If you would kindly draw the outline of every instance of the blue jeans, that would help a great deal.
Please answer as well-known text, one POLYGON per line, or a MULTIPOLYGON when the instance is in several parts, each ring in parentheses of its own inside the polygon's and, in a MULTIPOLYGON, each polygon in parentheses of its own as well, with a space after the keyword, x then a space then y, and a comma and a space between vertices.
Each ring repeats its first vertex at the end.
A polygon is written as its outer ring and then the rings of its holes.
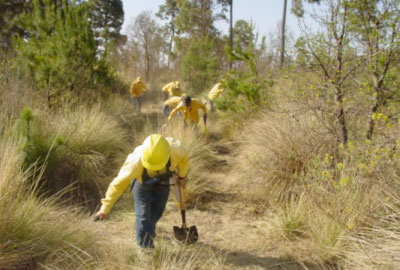
POLYGON ((137 96, 139 97, 131 97, 131 99, 132 103, 136 110, 137 109, 139 113, 141 110, 142 96, 137 96))
POLYGON ((170 113, 170 109, 167 105, 163 105, 162 107, 162 111, 164 115, 164 116, 168 117, 170 113))
POLYGON ((156 224, 161 217, 165 208, 169 194, 169 180, 161 184, 143 184, 137 181, 134 183, 133 192, 135 206, 136 218, 136 240, 139 247, 146 248, 154 248, 154 244, 153 240, 155 235, 156 224))

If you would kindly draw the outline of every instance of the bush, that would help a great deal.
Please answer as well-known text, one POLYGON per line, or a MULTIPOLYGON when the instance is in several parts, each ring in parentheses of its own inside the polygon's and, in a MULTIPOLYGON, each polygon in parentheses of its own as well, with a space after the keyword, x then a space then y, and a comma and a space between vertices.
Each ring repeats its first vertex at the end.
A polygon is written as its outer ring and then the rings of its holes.
POLYGON ((47 106, 53 108, 69 99, 74 99, 78 95, 82 95, 83 89, 89 89, 93 91, 87 91, 86 95, 96 96, 109 94, 105 90, 104 86, 110 85, 114 79, 111 75, 104 59, 99 59, 96 45, 88 18, 88 9, 86 5, 73 2, 62 1, 59 5, 63 8, 58 8, 54 2, 48 0, 42 1, 34 0, 32 4, 32 10, 23 14, 20 21, 25 33, 24 37, 16 40, 17 57, 21 72, 26 72, 42 95, 46 98, 47 106))
POLYGON ((90 263, 95 261, 98 255, 94 245, 98 238, 92 228, 88 228, 87 221, 83 221, 82 216, 78 219, 77 210, 56 209, 53 199, 39 198, 35 188, 37 185, 36 181, 28 181, 31 176, 28 171, 22 171, 23 155, 18 149, 19 139, 1 136, 0 141, 0 258, 0 267, 4 269, 35 269, 39 263, 43 263, 53 269, 57 268, 62 265, 67 266, 71 269, 83 269, 82 262, 90 263))
POLYGON ((317 122, 310 118, 304 117, 297 120, 297 116, 293 116, 283 113, 262 113, 246 126, 238 137, 242 138, 243 143, 238 147, 238 154, 235 160, 236 171, 239 178, 246 179, 244 184, 251 187, 250 193, 252 197, 271 202, 277 201, 288 198, 295 193, 303 184, 301 180, 303 176, 307 174, 308 167, 316 156, 320 153, 333 152, 335 147, 334 140, 331 139, 327 132, 320 131, 320 127, 317 122))
POLYGON ((54 115, 40 114, 34 115, 27 108, 17 123, 17 129, 24 139, 22 143, 22 149, 24 153, 24 168, 27 169, 33 166, 39 168, 43 167, 42 184, 41 188, 43 192, 57 193, 69 186, 73 187, 68 194, 64 194, 64 198, 83 203, 90 208, 94 208, 101 197, 101 187, 106 183, 102 182, 104 177, 110 174, 124 149, 126 134, 117 121, 105 114, 97 106, 90 109, 83 109, 68 113, 54 115))

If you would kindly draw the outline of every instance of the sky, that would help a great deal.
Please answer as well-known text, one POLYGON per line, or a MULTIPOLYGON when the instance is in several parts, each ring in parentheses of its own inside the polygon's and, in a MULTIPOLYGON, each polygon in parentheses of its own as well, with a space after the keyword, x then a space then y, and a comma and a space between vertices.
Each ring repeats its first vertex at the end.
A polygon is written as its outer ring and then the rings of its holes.
MULTIPOLYGON (((255 30, 262 36, 264 35, 268 36, 269 33, 277 31, 277 26, 282 18, 283 10, 283 0, 233 0, 233 24, 238 20, 242 19, 248 21, 252 21, 255 26, 255 30)), ((122 0, 125 16, 122 28, 122 32, 126 34, 127 25, 131 24, 135 17, 143 11, 152 11, 154 15, 158 10, 159 5, 164 3, 164 0, 122 0)), ((300 34, 299 24, 297 19, 294 15, 290 13, 291 0, 288 0, 287 17, 286 25, 290 31, 296 35, 300 34)), ((229 25, 229 21, 218 21, 215 26, 224 33, 228 34, 229 25)), ((305 9, 309 8, 309 4, 305 4, 305 9)), ((226 16, 230 16, 228 12, 226 16)))

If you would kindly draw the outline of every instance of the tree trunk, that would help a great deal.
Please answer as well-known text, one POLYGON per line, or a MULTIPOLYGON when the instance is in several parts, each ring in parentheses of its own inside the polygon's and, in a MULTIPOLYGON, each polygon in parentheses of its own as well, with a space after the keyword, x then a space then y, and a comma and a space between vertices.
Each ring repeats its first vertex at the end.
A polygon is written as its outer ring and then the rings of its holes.
POLYGON ((345 145, 347 144, 348 140, 348 134, 345 116, 345 114, 343 106, 343 100, 342 93, 341 89, 336 89, 336 101, 338 105, 339 109, 338 110, 338 116, 337 116, 341 130, 342 139, 342 143, 345 145))
POLYGON ((282 21, 281 38, 281 47, 280 64, 280 68, 284 67, 283 66, 284 59, 285 47, 285 30, 286 18, 287 0, 284 0, 284 4, 283 13, 282 21))
POLYGON ((172 55, 172 49, 173 41, 175 33, 175 28, 172 22, 171 29, 171 37, 169 45, 169 52, 167 66, 169 70, 170 66, 170 59, 172 55))
MULTIPOLYGON (((230 7, 230 28, 229 30, 230 34, 229 38, 230 38, 229 42, 230 50, 233 51, 233 20, 233 0, 231 0, 229 1, 230 7)), ((231 61, 230 59, 229 64, 230 69, 232 69, 233 63, 232 59, 231 61)))
POLYGON ((378 110, 380 104, 381 92, 380 90, 383 82, 383 80, 379 79, 377 75, 374 75, 374 88, 376 96, 375 101, 372 107, 371 108, 369 113, 367 126, 368 126, 366 135, 366 139, 371 140, 374 131, 375 125, 375 121, 373 116, 378 110))

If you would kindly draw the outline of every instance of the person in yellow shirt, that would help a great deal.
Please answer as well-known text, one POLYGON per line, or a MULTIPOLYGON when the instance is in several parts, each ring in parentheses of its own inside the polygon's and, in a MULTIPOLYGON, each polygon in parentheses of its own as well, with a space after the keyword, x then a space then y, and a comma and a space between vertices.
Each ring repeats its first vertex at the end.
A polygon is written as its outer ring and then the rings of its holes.
POLYGON ((139 247, 144 248, 154 248, 154 241, 156 226, 164 211, 169 195, 169 183, 170 179, 174 174, 177 175, 178 181, 184 181, 187 175, 189 167, 189 153, 181 144, 179 140, 169 137, 165 137, 159 134, 152 134, 145 139, 142 145, 137 146, 134 150, 128 157, 117 175, 110 184, 107 190, 105 197, 101 201, 102 205, 100 210, 96 214, 96 219, 102 220, 106 218, 114 204, 128 186, 132 181, 136 218, 136 240, 139 247))
POLYGON ((174 96, 172 97, 171 97, 167 100, 164 103, 162 107, 162 111, 165 116, 168 117, 171 111, 172 110, 176 108, 180 102, 181 102, 182 98, 178 96, 174 96))
POLYGON ((215 112, 214 101, 217 97, 218 98, 223 91, 223 88, 221 82, 215 84, 211 90, 210 91, 208 95, 209 103, 210 103, 210 107, 211 111, 215 112))
POLYGON ((180 83, 179 81, 175 81, 167 84, 162 88, 162 90, 164 93, 166 97, 166 98, 174 96, 182 96, 182 90, 180 87, 180 83))
POLYGON ((207 109, 205 105, 197 99, 195 98, 192 99, 190 96, 183 96, 182 100, 174 110, 172 110, 168 118, 169 121, 178 111, 182 111, 184 115, 185 120, 190 123, 198 124, 199 122, 199 109, 203 110, 203 115, 204 123, 206 126, 207 113, 207 109))
POLYGON ((141 109, 142 96, 146 90, 147 88, 146 84, 141 80, 141 77, 137 77, 135 81, 133 81, 130 87, 130 91, 132 103, 135 105, 133 106, 137 106, 139 113, 141 109))

